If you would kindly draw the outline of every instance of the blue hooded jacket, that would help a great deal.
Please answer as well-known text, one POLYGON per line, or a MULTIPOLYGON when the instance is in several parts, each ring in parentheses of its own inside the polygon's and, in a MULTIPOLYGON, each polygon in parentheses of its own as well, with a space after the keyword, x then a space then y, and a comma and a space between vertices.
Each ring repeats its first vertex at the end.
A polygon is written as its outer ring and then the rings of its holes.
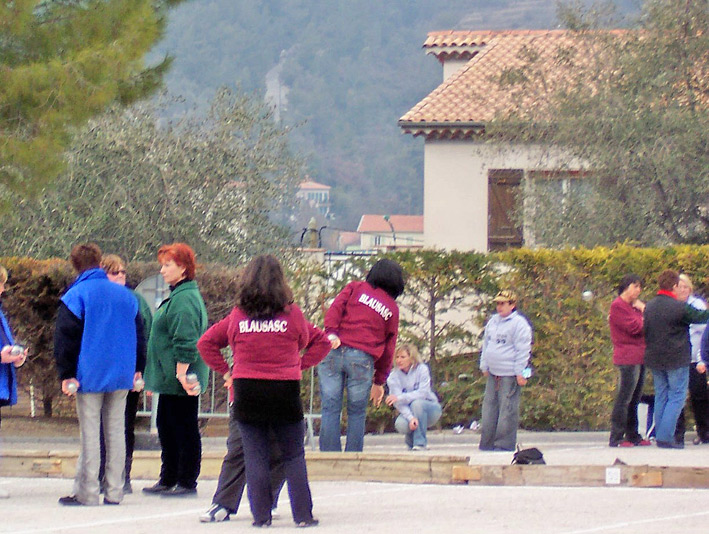
POLYGON ((80 339, 66 339, 75 337, 78 332, 60 327, 60 316, 55 334, 55 358, 63 363, 76 361, 76 374, 68 373, 78 379, 81 393, 107 392, 132 388, 134 375, 136 370, 137 342, 136 319, 138 312, 138 301, 127 288, 109 281, 104 271, 100 267, 82 272, 63 297, 61 301, 80 326, 80 339), (74 347, 78 347, 78 360, 75 353, 74 347))
MULTIPOLYGON (((16 372, 14 365, 10 364, 0 364, 0 405, 13 405, 17 403, 16 372)), ((4 345, 4 338, 7 338, 7 344, 13 344, 14 340, 8 323, 1 309, 0 310, 0 327, 4 335, 0 337, 3 341, 2 345, 4 345)))

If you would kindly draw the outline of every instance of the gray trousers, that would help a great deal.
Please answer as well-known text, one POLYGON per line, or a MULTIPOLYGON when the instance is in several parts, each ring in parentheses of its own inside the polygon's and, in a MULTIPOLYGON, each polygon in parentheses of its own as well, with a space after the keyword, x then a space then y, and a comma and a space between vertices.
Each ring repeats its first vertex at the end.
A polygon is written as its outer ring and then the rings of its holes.
POLYGON ((105 490, 105 499, 119 503, 123 497, 123 492, 125 461, 125 408, 127 389, 103 393, 78 393, 76 397, 76 406, 80 429, 80 450, 72 494, 85 505, 99 505, 100 432, 102 420, 106 449, 105 490))
POLYGON ((498 377, 488 374, 482 409, 481 438, 479 446, 480 450, 502 450, 515 451, 517 429, 519 421, 519 405, 521 389, 515 376, 506 376, 498 377))

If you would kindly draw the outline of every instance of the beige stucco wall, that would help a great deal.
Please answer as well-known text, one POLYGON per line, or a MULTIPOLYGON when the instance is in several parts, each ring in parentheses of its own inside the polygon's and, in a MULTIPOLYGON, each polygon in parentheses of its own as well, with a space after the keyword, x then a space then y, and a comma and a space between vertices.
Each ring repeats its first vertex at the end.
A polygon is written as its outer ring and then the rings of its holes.
POLYGON ((521 169, 528 170, 579 169, 579 162, 571 162, 558 151, 549 152, 535 146, 521 146, 489 144, 466 140, 430 140, 425 142, 424 155, 424 246, 438 249, 487 251, 488 207, 488 169, 521 169))

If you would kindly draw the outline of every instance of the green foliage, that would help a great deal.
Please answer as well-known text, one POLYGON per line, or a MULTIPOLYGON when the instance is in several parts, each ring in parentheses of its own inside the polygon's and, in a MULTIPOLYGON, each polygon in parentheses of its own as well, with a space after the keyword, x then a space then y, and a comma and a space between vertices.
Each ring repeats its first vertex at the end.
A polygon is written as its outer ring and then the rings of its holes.
POLYGON ((296 185, 304 174, 300 160, 291 155, 286 140, 286 131, 275 124, 270 110, 260 101, 248 95, 224 89, 217 94, 207 116, 202 118, 186 117, 173 124, 160 126, 157 118, 159 111, 150 106, 115 109, 91 121, 78 137, 69 154, 67 171, 36 200, 14 197, 14 210, 5 215, 0 233, 0 253, 13 254, 18 251, 40 258, 64 255, 73 243, 90 240, 129 259, 151 260, 160 244, 176 241, 189 241, 201 260, 239 263, 256 254, 278 250, 290 241, 285 221, 293 202, 296 185))
POLYGON ((114 102, 129 103, 153 91, 169 61, 145 68, 143 58, 160 36, 164 25, 163 13, 165 5, 177 3, 152 0, 68 0, 27 0, 0 3, 0 136, 0 202, 6 203, 9 191, 25 196, 35 194, 46 184, 59 174, 63 167, 63 151, 69 144, 73 128, 114 102))
MULTIPOLYGON (((612 363, 612 349, 607 326, 607 312, 616 293, 615 288, 622 276, 634 271, 646 280, 643 300, 649 300, 655 293, 657 275, 666 267, 687 273, 693 280, 697 294, 709 296, 709 246, 682 245, 663 249, 618 245, 612 248, 548 250, 517 249, 485 255, 471 254, 467 261, 462 254, 425 251, 389 255, 409 269, 407 291, 399 300, 404 309, 412 293, 419 291, 419 281, 438 276, 449 282, 454 279, 450 274, 460 268, 460 278, 470 278, 464 285, 461 281, 444 301, 457 292, 473 295, 485 304, 498 288, 512 288, 519 296, 519 307, 531 320, 535 329, 534 362, 537 372, 524 389, 521 405, 521 426, 532 430, 598 430, 608 428, 617 373, 612 363), (585 290, 593 291, 594 297, 590 302, 581 297, 585 290)), ((39 261, 23 258, 0 258, 11 273, 3 306, 20 341, 31 347, 30 359, 19 375, 22 386, 27 388, 31 381, 48 414, 60 395, 52 358, 53 327, 60 293, 74 276, 66 262, 58 260, 39 261)), ((433 385, 443 402, 442 427, 479 419, 485 382, 479 370, 478 344, 474 338, 475 328, 470 324, 466 344, 457 353, 446 350, 445 333, 441 335, 433 385)), ((347 279, 361 278, 376 257, 339 266, 328 273, 312 258, 295 256, 284 258, 297 303, 301 303, 307 317, 322 325, 322 303, 334 296, 347 279)), ((233 306, 237 271, 217 264, 204 264, 198 269, 197 280, 207 305, 210 324, 226 316, 233 306)), ((396 412, 388 407, 368 408, 368 431, 390 430, 396 412)), ((132 263, 127 265, 129 285, 157 273, 158 263, 132 263)), ((429 318, 422 317, 400 325, 401 339, 415 339, 429 322, 429 318)), ((301 391, 306 407, 310 397, 310 374, 305 372, 301 391)), ((319 412, 318 385, 315 381, 314 412, 319 412)))

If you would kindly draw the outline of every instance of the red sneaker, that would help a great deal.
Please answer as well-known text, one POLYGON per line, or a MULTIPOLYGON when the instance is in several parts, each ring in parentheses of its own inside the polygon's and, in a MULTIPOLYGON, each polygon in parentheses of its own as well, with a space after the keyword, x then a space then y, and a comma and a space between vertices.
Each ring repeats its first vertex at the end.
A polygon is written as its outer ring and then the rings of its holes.
POLYGON ((630 447, 634 447, 635 445, 634 443, 626 440, 621 442, 618 445, 618 447, 628 448, 630 447))
POLYGON ((636 446, 650 446, 652 445, 651 441, 643 439, 642 439, 634 444, 636 446))

